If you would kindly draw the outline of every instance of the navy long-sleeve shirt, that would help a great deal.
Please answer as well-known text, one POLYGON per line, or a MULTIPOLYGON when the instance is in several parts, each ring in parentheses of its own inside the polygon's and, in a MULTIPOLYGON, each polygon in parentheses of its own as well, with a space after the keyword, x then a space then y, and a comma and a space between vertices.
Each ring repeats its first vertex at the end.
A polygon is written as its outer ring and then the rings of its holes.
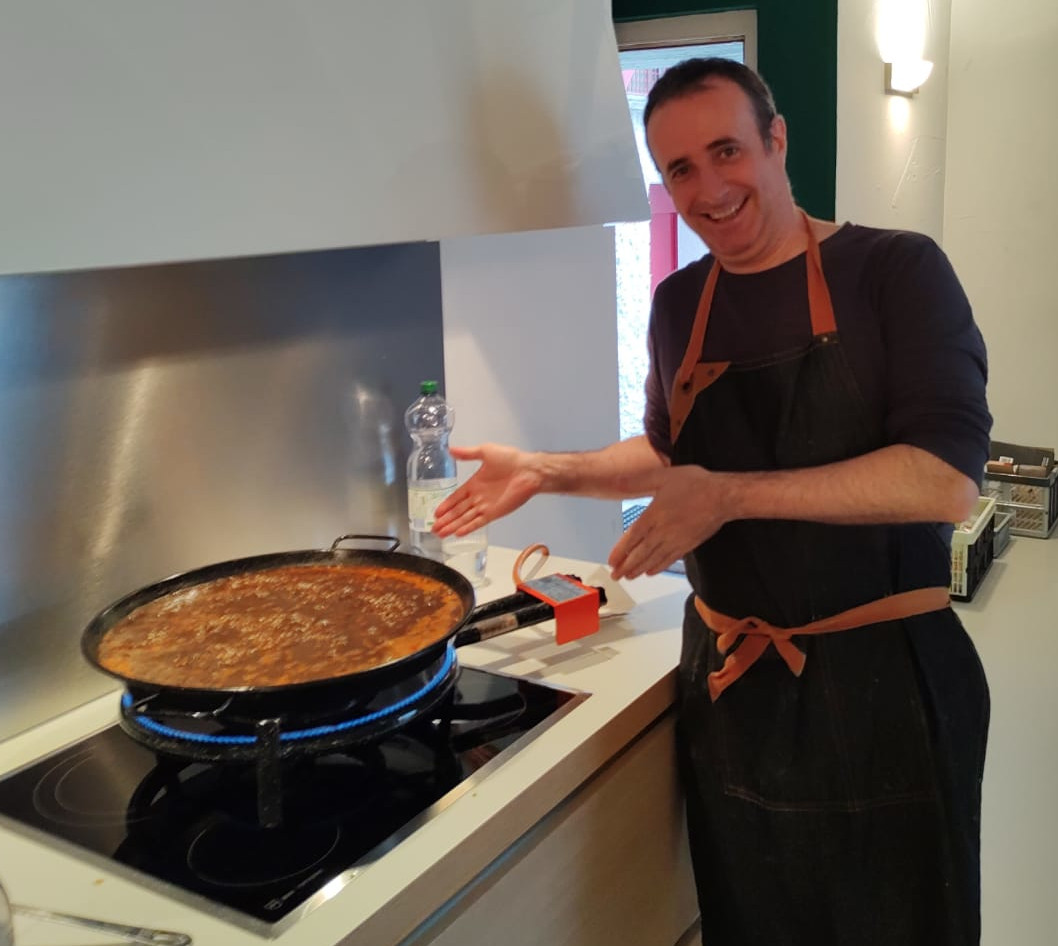
MULTIPOLYGON (((920 234, 846 224, 820 244, 822 264, 833 303, 839 338, 866 404, 890 444, 908 444, 927 450, 979 483, 988 454, 991 420, 985 396, 987 369, 985 345, 972 316, 971 307, 946 256, 932 239, 920 234)), ((748 362, 807 345, 811 339, 805 258, 802 254, 772 269, 752 274, 720 274, 701 360, 748 362)), ((655 291, 648 337, 651 361, 647 379, 646 433, 654 448, 671 456, 668 404, 674 377, 683 357, 705 279, 714 261, 709 254, 666 278, 655 291)))

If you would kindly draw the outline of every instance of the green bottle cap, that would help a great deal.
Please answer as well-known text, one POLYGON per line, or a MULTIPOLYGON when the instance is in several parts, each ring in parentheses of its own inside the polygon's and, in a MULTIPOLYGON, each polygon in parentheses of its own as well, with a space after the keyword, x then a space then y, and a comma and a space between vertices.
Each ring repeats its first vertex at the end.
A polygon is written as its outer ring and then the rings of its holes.
POLYGON ((424 395, 429 395, 436 394, 438 390, 438 382, 431 380, 421 382, 420 392, 424 395))

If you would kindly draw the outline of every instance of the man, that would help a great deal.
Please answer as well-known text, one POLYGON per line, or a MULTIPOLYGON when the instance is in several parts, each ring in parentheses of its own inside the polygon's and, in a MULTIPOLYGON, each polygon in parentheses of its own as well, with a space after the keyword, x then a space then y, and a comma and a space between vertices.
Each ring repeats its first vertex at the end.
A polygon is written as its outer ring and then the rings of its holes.
POLYGON ((606 497, 653 495, 651 505, 615 546, 609 561, 616 578, 655 574, 683 555, 694 594, 687 602, 679 677, 679 748, 705 943, 711 946, 834 944, 845 946, 962 946, 979 942, 979 794, 989 709, 987 686, 975 650, 948 604, 951 529, 974 509, 989 439, 984 346, 952 267, 926 236, 811 220, 796 207, 785 171, 786 127, 760 77, 742 65, 711 58, 681 63, 658 80, 643 115, 651 154, 680 215, 710 248, 710 254, 667 278, 654 293, 645 435, 587 454, 540 454, 494 445, 453 451, 461 459, 482 461, 479 471, 438 509, 437 532, 462 533, 513 510, 540 491, 606 497))

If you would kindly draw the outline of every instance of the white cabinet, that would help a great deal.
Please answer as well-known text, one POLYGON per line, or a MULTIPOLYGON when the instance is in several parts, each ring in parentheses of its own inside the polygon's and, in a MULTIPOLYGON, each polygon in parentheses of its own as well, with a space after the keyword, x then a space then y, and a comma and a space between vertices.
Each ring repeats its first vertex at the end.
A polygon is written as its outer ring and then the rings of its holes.
POLYGON ((670 712, 516 843, 400 946, 496 946, 612 946, 621 942, 641 946, 674 946, 695 922, 697 910, 675 761, 673 716, 670 712))

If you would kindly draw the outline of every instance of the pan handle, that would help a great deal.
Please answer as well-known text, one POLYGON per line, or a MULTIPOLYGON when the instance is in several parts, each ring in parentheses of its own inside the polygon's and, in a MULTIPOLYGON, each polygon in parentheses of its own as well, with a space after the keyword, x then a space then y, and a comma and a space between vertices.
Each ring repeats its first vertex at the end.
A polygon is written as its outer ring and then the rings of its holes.
POLYGON ((520 608, 514 612, 491 615, 467 625, 455 635, 454 642, 456 647, 463 646, 484 641, 520 628, 541 623, 554 616, 554 608, 546 602, 536 599, 536 603, 520 608))
POLYGON ((400 544, 400 540, 395 537, 387 535, 346 534, 337 538, 331 545, 330 550, 335 551, 340 547, 341 543, 347 540, 364 540, 391 543, 384 551, 391 552, 396 550, 400 544))

